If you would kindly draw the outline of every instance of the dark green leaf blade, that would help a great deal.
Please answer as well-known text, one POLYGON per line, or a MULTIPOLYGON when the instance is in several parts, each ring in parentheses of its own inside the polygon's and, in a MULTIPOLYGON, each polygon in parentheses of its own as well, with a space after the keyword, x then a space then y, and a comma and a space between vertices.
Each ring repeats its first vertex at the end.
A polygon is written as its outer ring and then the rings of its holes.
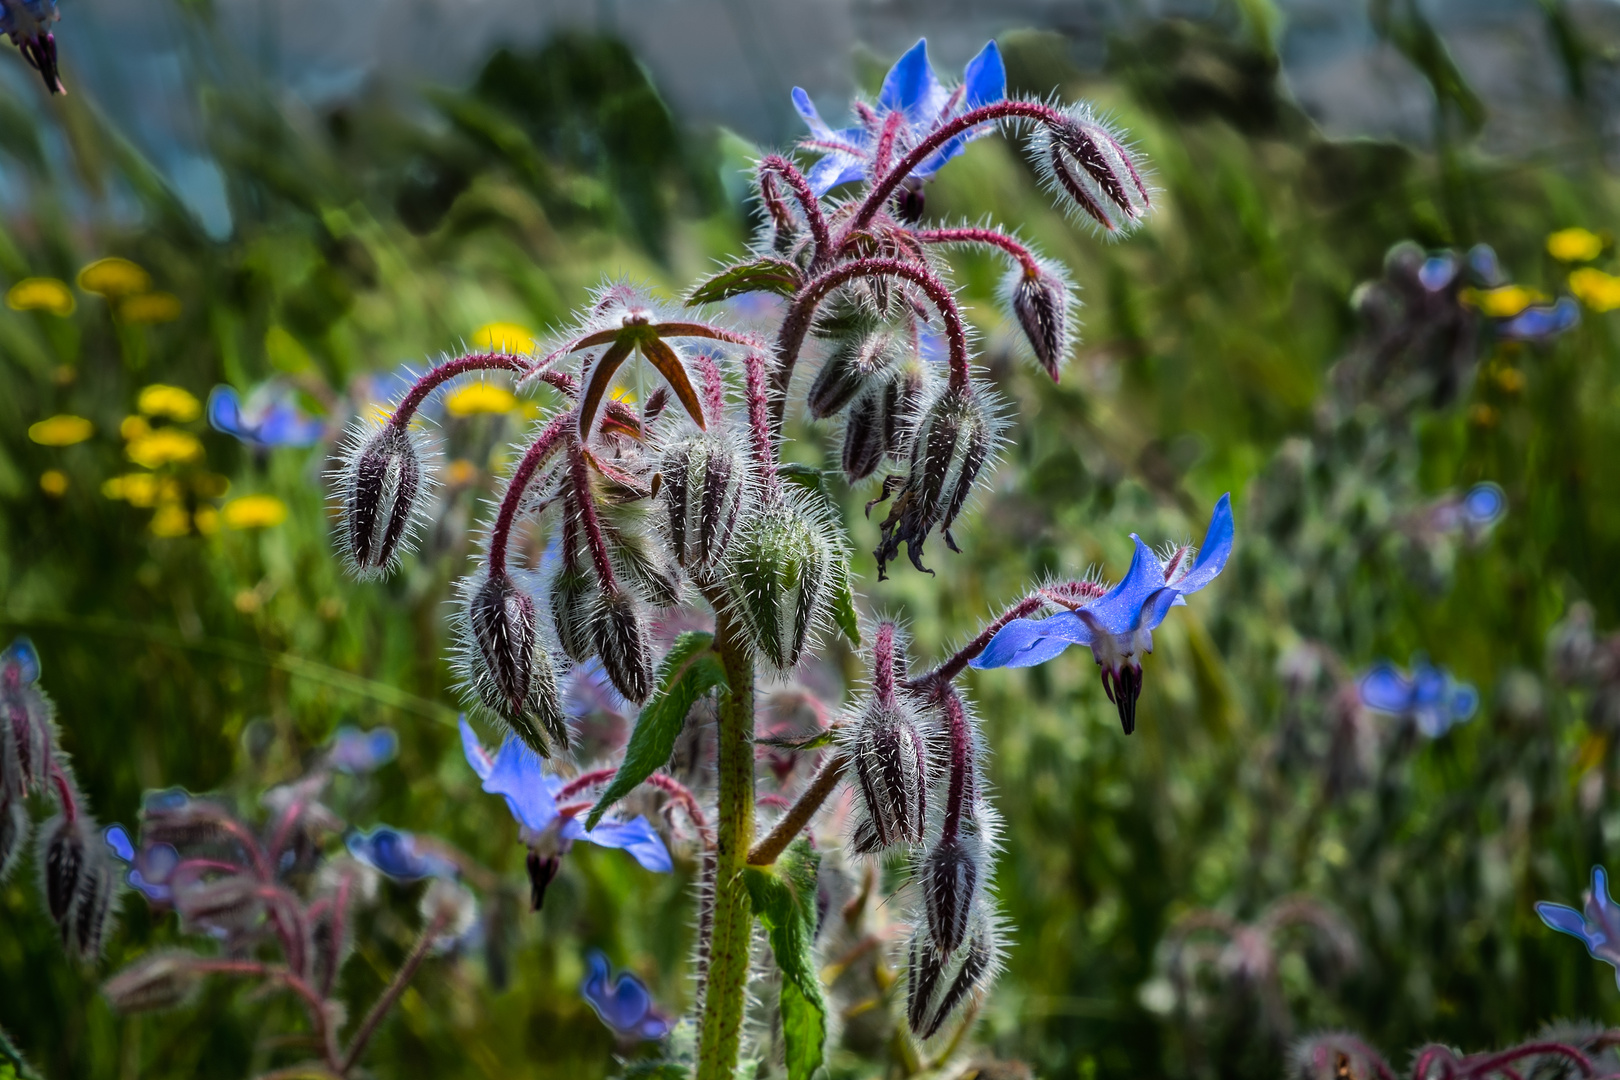
POLYGON ((730 266, 696 286, 689 295, 689 302, 694 304, 713 303, 749 292, 766 291, 788 296, 797 291, 803 283, 803 275, 796 265, 770 256, 750 262, 730 266))
POLYGON ((640 712, 622 763, 612 781, 586 819, 586 828, 594 828, 607 810, 668 761, 692 705, 709 690, 726 682, 723 668, 712 650, 713 635, 705 632, 686 632, 678 638, 660 666, 657 693, 640 712))
POLYGON ((802 836, 793 842, 771 869, 748 868, 745 873, 753 910, 766 928, 779 969, 783 976, 780 1002, 789 1080, 810 1080, 823 1063, 827 1024, 827 1008, 815 962, 813 945, 816 926, 817 873, 821 857, 802 836))

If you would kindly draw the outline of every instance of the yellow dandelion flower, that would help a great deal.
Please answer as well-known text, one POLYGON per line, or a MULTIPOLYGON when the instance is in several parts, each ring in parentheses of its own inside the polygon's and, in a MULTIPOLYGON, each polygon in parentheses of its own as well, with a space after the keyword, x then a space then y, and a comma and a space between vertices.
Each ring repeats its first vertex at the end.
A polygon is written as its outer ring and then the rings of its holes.
POLYGON ((520 324, 496 321, 486 324, 474 332, 470 341, 474 347, 496 351, 523 353, 533 351, 538 345, 536 337, 532 331, 520 324))
POLYGON ((29 439, 37 444, 48 446, 67 446, 88 440, 93 433, 93 425, 88 419, 68 414, 60 414, 32 424, 28 430, 29 439))
POLYGON ((497 414, 510 412, 518 406, 518 400, 512 392, 494 384, 478 382, 458 388, 445 398, 445 408, 452 416, 463 417, 483 413, 497 414))
POLYGON ((40 488, 47 495, 53 498, 61 498, 69 488, 69 478, 62 470, 50 469, 41 474, 39 481, 40 488))
POLYGON ((173 478, 159 477, 151 473, 132 473, 110 478, 102 484, 102 494, 111 499, 127 501, 130 505, 139 508, 150 508, 161 501, 178 502, 180 498, 180 486, 173 478))
POLYGON ((168 292, 154 292, 129 297, 120 303, 118 312, 123 321, 140 324, 151 324, 177 320, 183 311, 179 298, 168 292))
POLYGON ((638 400, 637 394, 633 388, 621 384, 613 387, 610 393, 611 400, 630 405, 635 404, 638 400))
POLYGON ((1506 285, 1487 290, 1465 289, 1461 294, 1463 301, 1475 307, 1487 316, 1495 318, 1510 318, 1519 314, 1532 304, 1549 299, 1544 293, 1518 285, 1506 285))
POLYGON ((276 497, 268 495, 247 495, 227 503, 221 513, 223 523, 231 529, 250 529, 272 527, 284 521, 289 513, 285 503, 276 497))
POLYGON ((1579 300, 1596 312, 1607 312, 1620 306, 1620 278, 1596 269, 1588 267, 1575 270, 1569 276, 1570 289, 1579 300))
POLYGON ((1584 228, 1576 227, 1557 231, 1547 236, 1546 249, 1554 258, 1564 262, 1583 262, 1596 258, 1602 251, 1604 243, 1601 237, 1584 228))
POLYGON ((1479 403, 1472 406, 1468 413, 1468 421, 1476 426, 1487 428, 1495 426, 1498 420, 1498 414, 1496 409, 1484 403, 1479 403))
POLYGON ((138 439, 150 433, 152 429, 148 421, 143 417, 136 415, 129 415, 120 424, 120 435, 127 441, 138 439))
POLYGON ((151 287, 151 279, 146 270, 129 260, 114 256, 94 261, 81 269, 77 277, 77 283, 82 290, 110 297, 126 296, 145 292, 151 287))
POLYGON ((165 502, 158 507, 149 524, 150 531, 156 536, 169 538, 187 535, 191 530, 191 519, 183 505, 177 502, 165 502))
POLYGON ((155 469, 166 464, 196 461, 202 459, 204 451, 201 442, 192 434, 172 428, 159 428, 130 441, 126 448, 126 455, 133 462, 146 468, 155 469))
POLYGON ((189 392, 179 387, 163 384, 153 384, 141 389, 137 399, 137 408, 140 413, 149 416, 163 416, 178 422, 191 422, 201 416, 202 408, 200 401, 189 392))
POLYGON ((202 506, 197 509, 193 516, 193 524, 199 533, 206 536, 212 536, 218 532, 220 525, 220 512, 211 506, 202 506))
POLYGON ((15 311, 42 310, 60 317, 70 316, 76 308, 76 301, 69 287, 58 279, 46 277, 29 277, 18 282, 9 289, 6 295, 7 305, 15 311))

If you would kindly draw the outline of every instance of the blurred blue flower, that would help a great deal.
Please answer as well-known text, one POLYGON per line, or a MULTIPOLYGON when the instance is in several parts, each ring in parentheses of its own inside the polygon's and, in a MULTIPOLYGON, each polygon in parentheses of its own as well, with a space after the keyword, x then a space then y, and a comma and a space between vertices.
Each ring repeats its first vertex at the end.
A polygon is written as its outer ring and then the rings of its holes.
MULTIPOLYGON (((792 91, 794 106, 811 130, 811 136, 800 143, 801 148, 823 154, 806 176, 813 190, 819 195, 840 184, 865 178, 888 116, 896 112, 903 114, 890 161, 891 165, 943 124, 965 112, 1006 98, 1006 74, 996 42, 990 41, 965 68, 963 84, 948 91, 938 80, 927 57, 926 39, 921 40, 897 61, 884 80, 875 109, 858 105, 861 124, 835 131, 821 118, 806 92, 796 86, 792 91)), ((921 163, 910 175, 919 182, 931 177, 947 162, 961 153, 968 142, 990 133, 996 125, 990 122, 953 137, 921 163)))
POLYGON ((438 854, 418 850, 418 839, 412 834, 380 825, 369 833, 355 831, 346 840, 348 851, 358 860, 397 881, 409 882, 431 877, 453 879, 458 875, 453 863, 438 854))
POLYGON ((104 839, 117 858, 131 867, 126 876, 129 885, 142 893, 151 901, 163 903, 172 900, 171 877, 180 860, 178 849, 167 843, 161 843, 137 850, 124 827, 114 823, 103 832, 104 839))
POLYGON ((57 56, 54 37, 48 30, 49 25, 58 20, 57 0, 0 0, 0 29, 21 52, 28 63, 40 72, 51 94, 63 92, 57 69, 57 56))
POLYGON ((1580 320, 1579 307, 1571 297, 1562 297, 1553 305, 1542 305, 1527 307, 1517 315, 1499 324, 1496 330, 1502 337, 1515 340, 1544 341, 1563 333, 1577 325, 1580 320))
POLYGON ((381 727, 366 731, 346 725, 340 727, 334 735, 327 753, 327 761, 333 768, 346 773, 369 773, 392 760, 397 753, 398 739, 393 729, 381 727))
POLYGON ((212 427, 256 448, 267 448, 279 446, 304 447, 318 442, 324 434, 325 425, 321 420, 308 416, 293 401, 291 387, 272 381, 252 392, 245 407, 234 388, 224 385, 216 386, 208 397, 207 416, 212 427))
POLYGON ((1494 287, 1502 283, 1504 279, 1496 253, 1488 244, 1478 244, 1469 250, 1467 257, 1469 267, 1480 284, 1489 287, 1494 287))
POLYGON ((580 988, 581 995, 604 1023, 623 1039, 657 1040, 667 1035, 673 1026, 671 1021, 658 1010, 644 984, 633 974, 623 971, 615 978, 610 978, 611 968, 608 959, 601 951, 593 950, 587 956, 588 973, 580 988))
POLYGON ((1208 586, 1224 568, 1233 547, 1234 529, 1229 493, 1219 499, 1195 561, 1188 567, 1189 548, 1179 548, 1166 564, 1135 534, 1131 534, 1137 549, 1125 578, 1103 596, 1078 608, 1041 619, 1016 619, 1000 630, 972 665, 976 668, 1025 667, 1044 663, 1074 644, 1089 645, 1101 670, 1104 689, 1118 709, 1126 734, 1134 731, 1135 705, 1140 692, 1142 671, 1139 656, 1152 651, 1152 630, 1162 623, 1171 607, 1185 604, 1184 596, 1208 586))
POLYGON ((564 706, 569 718, 577 721, 597 713, 625 715, 635 712, 636 708, 613 686, 600 659, 594 657, 574 667, 568 678, 564 706))
POLYGON ((1616 969, 1616 982, 1620 986, 1620 911, 1610 896, 1606 872, 1602 866, 1596 864, 1592 869, 1591 886, 1585 898, 1584 913, 1564 905, 1548 902, 1538 902, 1534 908, 1547 927, 1583 940, 1593 958, 1609 964, 1616 969))
POLYGON ((9 689, 37 681, 41 671, 39 656, 30 638, 19 635, 0 655, 0 686, 9 689))
POLYGON ((1448 253, 1443 255, 1428 257, 1418 271, 1419 282, 1429 291, 1437 292, 1443 289, 1455 279, 1459 268, 1458 260, 1452 255, 1448 253))
POLYGON ((660 836, 642 814, 627 822, 605 820, 588 832, 576 816, 561 816, 556 794, 566 785, 562 778, 545 774, 540 759, 515 739, 508 739, 493 757, 485 750, 463 715, 459 720, 465 758, 481 780, 483 791, 504 796, 514 818, 526 829, 531 845, 552 828, 565 847, 578 839, 603 847, 623 849, 647 870, 666 873, 672 871, 672 859, 660 836))
POLYGON ((1439 738, 1456 724, 1469 720, 1478 708, 1479 698, 1477 691, 1471 684, 1455 680, 1445 669, 1435 667, 1420 655, 1413 658, 1410 678, 1389 662, 1381 662, 1359 678, 1358 688, 1363 704, 1372 709, 1414 719, 1420 731, 1429 738, 1439 738))
POLYGON ((1462 500, 1462 509, 1468 524, 1476 528, 1483 528, 1495 524, 1506 513, 1506 497, 1502 488, 1494 483, 1488 481, 1477 484, 1469 490, 1462 500))

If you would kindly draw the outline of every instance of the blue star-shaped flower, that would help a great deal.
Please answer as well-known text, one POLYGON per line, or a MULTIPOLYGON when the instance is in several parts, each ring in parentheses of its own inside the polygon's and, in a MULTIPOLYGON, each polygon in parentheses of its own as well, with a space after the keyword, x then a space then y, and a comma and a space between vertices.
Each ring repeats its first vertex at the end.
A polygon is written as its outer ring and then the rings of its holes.
MULTIPOLYGON (((875 108, 858 104, 860 124, 835 131, 821 118, 806 92, 796 86, 792 91, 793 104, 812 132, 799 146, 823 155, 809 171, 807 179, 818 196, 840 184, 861 179, 868 173, 880 137, 891 113, 902 113, 890 161, 891 165, 945 122, 967 111, 1006 99, 1006 73, 996 42, 990 41, 965 68, 963 84, 949 90, 938 81, 927 56, 926 39, 921 40, 897 61, 886 76, 875 108)), ((996 125, 990 122, 951 138, 910 174, 918 182, 931 178, 947 162, 961 153, 968 142, 990 133, 996 125)))
POLYGON ((244 406, 235 388, 223 385, 216 386, 209 396, 207 415, 212 427, 258 449, 281 446, 304 447, 319 442, 325 431, 325 423, 307 415, 294 404, 289 388, 280 384, 271 383, 256 389, 244 406))
POLYGON ((1229 493, 1218 500, 1203 542, 1189 568, 1189 548, 1180 549, 1165 563, 1135 534, 1131 534, 1137 549, 1125 578, 1101 597, 1075 609, 1044 618, 1014 620, 1001 629, 971 665, 976 668, 1025 667, 1047 662, 1074 644, 1089 645, 1100 668, 1105 691, 1118 708, 1126 735, 1134 730, 1136 702, 1141 688, 1142 668, 1138 657, 1152 651, 1152 630, 1162 623, 1171 607, 1185 604, 1184 596, 1207 586, 1223 569, 1231 553, 1235 533, 1229 493))
POLYGON ((1379 663, 1357 680, 1362 703, 1370 709, 1413 718, 1424 735, 1430 738, 1438 738, 1456 724, 1469 720, 1477 709, 1479 701, 1477 690, 1470 684, 1456 680, 1445 669, 1432 666, 1422 655, 1413 658, 1411 677, 1388 662, 1379 663))
POLYGON ((1584 913, 1564 905, 1541 901, 1535 905, 1536 912, 1548 927, 1583 940, 1593 958, 1616 967, 1616 984, 1620 986, 1620 911, 1610 896, 1606 872, 1602 866, 1594 866, 1592 870, 1591 887, 1585 898, 1584 913))
POLYGON ((605 955, 593 949, 587 956, 588 973, 581 985, 580 993, 602 1021, 623 1039, 657 1040, 667 1035, 673 1026, 670 1020, 658 1010, 644 984, 633 974, 623 971, 615 978, 611 977, 611 967, 605 955))
POLYGON ((531 846, 548 832, 554 832, 564 851, 572 842, 581 840, 604 847, 624 849, 646 869, 667 874, 673 869, 671 856, 658 833, 641 814, 629 821, 604 821, 587 831, 575 815, 561 816, 556 794, 566 785, 562 778, 545 774, 540 759, 515 739, 508 739, 493 757, 485 750, 463 715, 460 724, 464 755, 482 782, 483 791, 504 796, 514 818, 522 825, 531 846))
POLYGON ((458 870, 451 861, 436 853, 422 850, 413 834, 385 826, 379 826, 369 833, 355 832, 350 834, 346 842, 350 855, 395 881, 408 882, 429 878, 455 879, 458 870))

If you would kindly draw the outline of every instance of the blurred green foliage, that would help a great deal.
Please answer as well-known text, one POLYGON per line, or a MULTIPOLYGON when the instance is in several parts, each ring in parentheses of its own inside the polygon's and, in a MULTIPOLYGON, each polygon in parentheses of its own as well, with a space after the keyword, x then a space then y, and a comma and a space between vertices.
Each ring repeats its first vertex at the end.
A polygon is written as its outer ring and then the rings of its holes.
MULTIPOLYGON (((1395 416, 1367 403, 1342 423, 1323 420, 1330 366, 1353 349, 1352 291, 1403 238, 1432 248, 1492 244, 1515 281, 1557 295, 1565 272, 1543 249, 1550 230, 1614 222, 1617 185, 1592 144, 1548 163, 1485 157, 1444 122, 1437 153, 1367 140, 1325 141, 1282 92, 1265 36, 1169 21, 1113 43, 1107 77, 1082 78, 1059 37, 1021 32, 1002 39, 1013 90, 1090 97, 1117 116, 1155 166, 1161 210, 1148 230, 1118 247, 1094 241, 1051 208, 1013 145, 979 141, 931 187, 933 217, 993 215, 1072 268, 1088 306, 1085 342, 1057 387, 1022 362, 993 300, 1001 264, 967 254, 955 259, 992 377, 1020 407, 994 486, 956 532, 966 553, 877 586, 863 557, 865 608, 903 613, 927 656, 962 638, 1031 580, 1097 565, 1121 575, 1133 530, 1154 543, 1191 536, 1226 489, 1238 504, 1238 558, 1219 584, 1159 633, 1134 736, 1124 737, 1082 651, 1038 669, 975 676, 1007 838, 997 883, 1012 930, 1008 970, 986 1009, 981 1040, 1046 1077, 1278 1075, 1283 1038, 1243 1011, 1191 1018, 1166 1000, 1166 932, 1189 911, 1212 908, 1244 921, 1300 891, 1341 914, 1361 944, 1361 966, 1330 985, 1303 946, 1278 962, 1291 1032, 1346 1025, 1394 1055, 1430 1037, 1476 1049, 1527 1035, 1556 1015, 1620 1021, 1610 973, 1534 919, 1535 899, 1577 902, 1587 869, 1620 842, 1615 742, 1545 670, 1546 635, 1576 598, 1591 603, 1600 629, 1620 625, 1620 361, 1612 315, 1595 314, 1551 346, 1490 347, 1455 400, 1395 416), (1325 715, 1295 708, 1279 662, 1309 641, 1353 668, 1420 649, 1484 690, 1482 715, 1437 742, 1388 748, 1371 785, 1328 799, 1322 760, 1325 715), (1487 478, 1507 489, 1510 513, 1487 542, 1417 566, 1395 530, 1402 505, 1487 478)), ((120 428, 150 382, 190 390, 292 379, 309 410, 334 410, 360 374, 430 360, 496 320, 539 329, 561 322, 603 275, 643 277, 675 293, 746 241, 752 205, 737 197, 741 140, 686 130, 621 43, 578 35, 492 56, 469 90, 429 93, 435 121, 368 97, 294 122, 258 87, 196 76, 209 145, 226 177, 234 230, 213 241, 154 171, 82 96, 0 102, 0 155, 22 196, 0 230, 0 276, 63 279, 108 253, 133 259, 181 303, 178 319, 148 325, 81 290, 75 314, 0 311, 0 628, 34 636, 77 770, 102 821, 131 820, 143 788, 226 789, 246 806, 344 722, 395 725, 403 742, 397 762, 349 792, 352 819, 439 833, 518 881, 516 828, 460 761, 447 689, 445 599, 521 419, 496 414, 446 421, 448 457, 466 464, 421 555, 394 581, 361 587, 344 576, 329 543, 321 448, 256 453, 192 420, 205 461, 162 466, 184 511, 178 535, 154 535, 155 510, 104 496, 105 481, 134 472, 120 428), (207 528, 207 510, 251 492, 288 505, 286 522, 266 529, 207 528), (37 445, 29 425, 63 412, 90 419, 95 436, 67 448, 37 445), (123 224, 84 225, 83 201, 139 207, 123 224)), ((503 990, 480 963, 439 964, 409 992, 369 1058, 378 1075, 584 1077, 610 1071, 614 1042, 576 994, 587 945, 632 966, 670 1008, 687 1005, 688 878, 652 879, 612 851, 575 853, 539 917, 523 919, 503 990)), ((293 1005, 220 986, 189 1011, 120 1019, 55 946, 26 869, 0 889, 0 1023, 45 1076, 246 1076, 280 1061, 261 1033, 299 1028, 293 1005)), ((1479 104, 1413 5, 1379 4, 1381 26, 1466 120, 1479 104)), ((410 896, 400 895, 343 979, 351 1005, 367 1001, 410 940, 410 896)), ((106 971, 176 933, 128 898, 106 971)), ((789 456, 814 464, 837 457, 826 432, 799 430, 789 456)), ((857 544, 876 544, 860 491, 844 500, 857 544)))

